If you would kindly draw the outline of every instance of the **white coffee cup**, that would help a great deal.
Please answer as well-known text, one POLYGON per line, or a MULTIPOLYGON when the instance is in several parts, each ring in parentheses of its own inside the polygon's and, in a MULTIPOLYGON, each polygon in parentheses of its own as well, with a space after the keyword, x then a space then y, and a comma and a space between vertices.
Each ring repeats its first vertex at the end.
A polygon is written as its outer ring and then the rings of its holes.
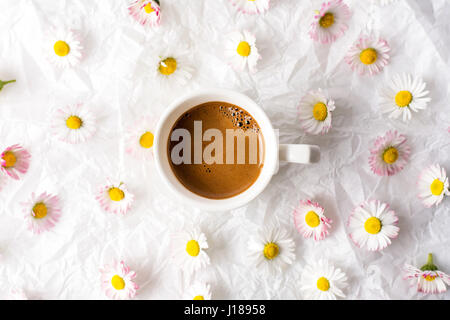
POLYGON ((182 202, 206 211, 226 211, 243 206, 259 195, 269 183, 273 175, 277 173, 279 161, 283 161, 307 164, 320 161, 320 152, 318 146, 302 144, 278 144, 278 137, 269 119, 261 107, 257 105, 254 101, 245 95, 234 91, 222 89, 204 89, 199 91, 191 93, 176 100, 165 111, 158 122, 155 134, 154 152, 157 171, 177 199, 182 202), (181 115, 193 107, 210 101, 221 101, 236 105, 244 109, 255 119, 259 126, 264 139, 264 157, 262 169, 258 178, 247 190, 233 197, 224 199, 211 199, 200 196, 187 189, 176 177, 172 170, 167 150, 172 128, 181 115))

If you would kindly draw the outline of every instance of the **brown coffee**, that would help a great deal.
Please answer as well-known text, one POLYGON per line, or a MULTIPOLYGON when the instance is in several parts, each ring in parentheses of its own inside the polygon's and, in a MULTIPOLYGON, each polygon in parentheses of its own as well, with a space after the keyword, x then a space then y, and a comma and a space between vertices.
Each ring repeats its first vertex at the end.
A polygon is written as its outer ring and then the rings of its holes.
POLYGON ((257 180, 263 166, 264 143, 259 125, 248 112, 238 106, 224 102, 213 101, 201 104, 192 108, 186 112, 177 120, 172 129, 167 148, 169 160, 172 170, 179 181, 189 190, 201 196, 212 199, 223 199, 235 196, 245 191, 257 180), (189 132, 190 142, 184 145, 185 149, 180 147, 182 141, 186 143, 176 132, 189 132), (183 157, 183 162, 179 164, 179 157, 183 157), (213 132, 209 129, 218 129, 213 132), (223 138, 218 137, 219 133, 223 138), (176 129, 185 129, 186 131, 176 129))

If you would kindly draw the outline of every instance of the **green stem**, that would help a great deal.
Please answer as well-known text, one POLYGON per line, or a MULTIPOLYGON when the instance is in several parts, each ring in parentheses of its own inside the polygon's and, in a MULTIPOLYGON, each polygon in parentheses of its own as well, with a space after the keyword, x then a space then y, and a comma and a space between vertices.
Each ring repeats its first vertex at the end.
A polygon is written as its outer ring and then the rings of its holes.
POLYGON ((433 264, 433 257, 432 253, 430 253, 428 254, 427 263, 420 268, 423 271, 434 271, 438 269, 436 265, 433 264))
POLYGON ((0 91, 3 89, 4 85, 11 83, 16 82, 16 80, 2 81, 0 79, 0 91))

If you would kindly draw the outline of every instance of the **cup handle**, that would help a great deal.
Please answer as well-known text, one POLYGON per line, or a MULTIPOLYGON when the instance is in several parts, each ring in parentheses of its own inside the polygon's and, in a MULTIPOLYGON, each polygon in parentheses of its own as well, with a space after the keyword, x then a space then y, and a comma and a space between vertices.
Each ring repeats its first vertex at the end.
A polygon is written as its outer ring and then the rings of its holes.
POLYGON ((320 149, 317 145, 297 144, 279 144, 279 160, 282 161, 305 164, 315 163, 319 162, 320 158, 320 149))

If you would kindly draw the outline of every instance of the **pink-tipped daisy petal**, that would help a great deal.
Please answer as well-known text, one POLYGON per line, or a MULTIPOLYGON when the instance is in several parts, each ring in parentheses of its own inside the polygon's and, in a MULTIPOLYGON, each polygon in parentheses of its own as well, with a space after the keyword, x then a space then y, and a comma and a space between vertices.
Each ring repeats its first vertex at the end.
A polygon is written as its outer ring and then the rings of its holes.
POLYGON ((350 18, 352 14, 348 6, 341 0, 332 0, 323 3, 319 12, 317 12, 311 25, 309 33, 311 38, 316 41, 320 42, 324 44, 334 42, 338 38, 342 36, 348 28, 347 22, 350 18))
POLYGON ((378 39, 371 37, 361 37, 350 49, 345 58, 346 61, 354 71, 358 72, 358 74, 363 75, 367 73, 370 75, 374 75, 380 72, 389 62, 389 54, 390 48, 388 44, 384 39, 378 38, 378 39))
POLYGON ((405 136, 400 134, 396 131, 389 131, 383 136, 379 136, 376 140, 373 147, 370 151, 369 164, 371 168, 372 172, 380 176, 391 176, 402 170, 409 160, 410 151, 410 147, 406 144, 407 140, 405 136))
POLYGON ((160 7, 158 1, 148 0, 136 0, 131 3, 128 9, 131 16, 139 23, 144 26, 155 27, 160 25, 161 21, 161 16, 160 7))
POLYGON ((9 176, 14 179, 19 180, 21 174, 25 174, 28 170, 31 156, 29 152, 21 146, 19 144, 15 144, 5 149, 0 156, 0 167, 3 172, 9 176))
POLYGON ((306 238, 313 237, 315 241, 322 240, 329 234, 328 230, 331 226, 332 220, 324 216, 324 209, 317 203, 310 200, 302 200, 298 206, 294 211, 294 223, 298 231, 306 238))
POLYGON ((123 182, 113 182, 109 180, 106 185, 100 187, 98 192, 96 198, 103 210, 107 211, 112 213, 125 215, 131 207, 134 200, 134 195, 128 191, 128 189, 123 182))
POLYGON ((405 264, 403 268, 404 276, 404 280, 412 280, 413 285, 416 287, 417 291, 426 294, 433 294, 442 293, 446 292, 447 288, 446 286, 450 284, 450 276, 441 271, 438 270, 438 267, 433 264, 433 256, 430 252, 428 255, 428 260, 426 264, 419 269, 409 264, 405 264))
POLYGON ((133 281, 136 277, 136 273, 129 268, 123 261, 118 262, 120 263, 115 262, 111 265, 106 265, 100 269, 101 275, 101 282, 102 288, 107 296, 112 299, 119 300, 131 299, 135 297, 137 293, 139 286, 133 281))
POLYGON ((37 196, 33 193, 30 200, 22 204, 23 206, 24 217, 27 223, 28 229, 34 233, 37 234, 47 231, 54 227, 59 220, 61 215, 61 210, 59 202, 59 198, 55 195, 49 194, 45 192, 37 196))

